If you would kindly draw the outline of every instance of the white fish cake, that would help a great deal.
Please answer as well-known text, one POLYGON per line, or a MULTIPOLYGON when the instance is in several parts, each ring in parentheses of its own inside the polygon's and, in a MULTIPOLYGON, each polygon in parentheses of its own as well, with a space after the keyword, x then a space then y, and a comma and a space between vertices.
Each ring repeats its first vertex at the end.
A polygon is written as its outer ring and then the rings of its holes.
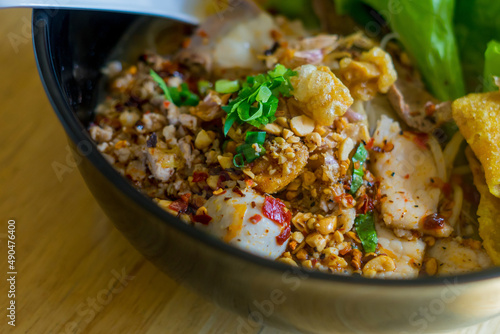
POLYGON ((288 241, 279 244, 276 237, 281 234, 283 227, 263 215, 262 207, 264 203, 265 197, 251 190, 242 191, 242 195, 229 189, 224 194, 212 196, 206 203, 207 213, 213 220, 206 225, 196 224, 197 227, 218 238, 227 243, 256 255, 274 260, 280 256, 286 249, 288 241), (258 222, 252 221, 251 217, 257 217, 258 222))
POLYGON ((394 260, 396 267, 395 271, 379 272, 375 277, 381 278, 408 279, 417 277, 423 260, 426 244, 420 239, 408 240, 404 238, 397 237, 391 230, 385 227, 383 223, 378 222, 375 224, 378 237, 378 243, 387 251, 386 254, 394 260))
POLYGON ((384 152, 375 152, 371 155, 372 169, 375 175, 381 179, 381 193, 387 197, 381 204, 382 217, 387 226, 397 229, 413 230, 440 237, 449 236, 453 230, 446 222, 443 227, 435 229, 424 229, 424 218, 437 212, 441 190, 433 184, 431 180, 437 180, 437 170, 433 156, 429 149, 420 145, 410 137, 414 134, 402 132, 398 123, 383 115, 374 134, 374 147, 390 147, 384 152))
POLYGON ((443 239, 438 239, 434 245, 428 249, 426 256, 437 260, 437 275, 450 275, 477 271, 488 268, 493 265, 491 260, 483 248, 478 245, 478 247, 472 247, 462 240, 450 238, 443 239))

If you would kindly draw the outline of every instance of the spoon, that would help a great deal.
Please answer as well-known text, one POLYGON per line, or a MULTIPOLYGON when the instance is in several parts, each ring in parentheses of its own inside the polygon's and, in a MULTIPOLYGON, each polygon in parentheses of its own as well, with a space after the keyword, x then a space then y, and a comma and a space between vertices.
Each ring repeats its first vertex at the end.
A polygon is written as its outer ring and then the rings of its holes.
POLYGON ((190 24, 197 25, 205 19, 209 14, 209 10, 218 12, 222 9, 220 4, 227 3, 223 1, 212 0, 208 2, 201 0, 104 0, 2 0, 0 4, 0 8, 19 7, 57 9, 76 9, 93 10, 112 11, 136 14, 141 14, 165 17, 190 24))

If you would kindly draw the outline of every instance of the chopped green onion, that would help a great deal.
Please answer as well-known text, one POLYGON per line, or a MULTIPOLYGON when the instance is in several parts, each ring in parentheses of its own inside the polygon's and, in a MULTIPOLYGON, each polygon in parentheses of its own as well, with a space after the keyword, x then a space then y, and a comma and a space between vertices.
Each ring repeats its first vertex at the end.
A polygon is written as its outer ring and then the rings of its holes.
POLYGON ((269 76, 273 78, 281 77, 285 75, 285 74, 288 70, 285 66, 281 64, 277 64, 274 69, 268 72, 269 76))
POLYGON ((353 168, 353 173, 351 183, 351 188, 350 192, 353 196, 363 183, 363 178, 364 174, 363 167, 365 162, 368 157, 368 153, 362 142, 360 143, 355 153, 352 158, 353 168), (356 161, 359 163, 359 167, 357 169, 355 166, 356 161))
POLYGON ((269 99, 272 94, 271 90, 266 86, 260 86, 256 97, 256 101, 264 103, 266 103, 269 99))
POLYGON ((215 88, 216 92, 224 94, 233 93, 239 90, 240 88, 239 82, 237 80, 233 81, 222 79, 221 80, 217 80, 215 83, 215 88))
POLYGON ((266 134, 266 132, 260 131, 248 131, 246 134, 245 141, 246 143, 251 144, 255 143, 262 144, 265 142, 266 134))
POLYGON ((236 152, 238 153, 242 153, 243 149, 248 146, 250 145, 248 144, 243 144, 236 147, 236 152))
POLYGON ((198 90, 201 95, 206 95, 209 89, 213 86, 211 82, 204 80, 200 80, 198 83, 198 90))
POLYGON ((265 153, 265 149, 259 144, 260 152, 258 152, 254 149, 252 145, 248 144, 246 144, 241 146, 245 146, 242 150, 242 152, 244 156, 247 163, 251 163, 265 153))
POLYGON ((169 91, 169 90, 165 82, 155 71, 151 69, 150 71, 150 75, 156 83, 157 83, 164 93, 164 95, 167 101, 174 103, 169 91))
POLYGON ((355 222, 356 231, 364 249, 366 253, 375 252, 378 243, 378 239, 375 227, 373 214, 374 213, 370 212, 366 214, 361 214, 356 217, 355 222))
MULTIPOLYGON (((258 158, 265 154, 266 152, 265 148, 260 144, 256 143, 244 143, 244 144, 237 146, 236 149, 237 155, 234 157, 238 156, 238 160, 241 162, 237 165, 235 162, 235 166, 240 168, 244 167, 244 163, 250 163, 254 161, 258 158), (259 149, 259 152, 256 151, 253 145, 258 145, 259 149)), ((234 164, 234 160, 233 158, 233 162, 234 164)))
POLYGON ((238 168, 243 168, 245 165, 243 154, 239 153, 233 157, 233 164, 238 168))
POLYGON ((263 107, 261 103, 259 103, 259 108, 253 107, 249 104, 245 103, 241 103, 237 108, 237 113, 239 117, 242 121, 247 122, 254 120, 262 116, 263 111, 263 107))

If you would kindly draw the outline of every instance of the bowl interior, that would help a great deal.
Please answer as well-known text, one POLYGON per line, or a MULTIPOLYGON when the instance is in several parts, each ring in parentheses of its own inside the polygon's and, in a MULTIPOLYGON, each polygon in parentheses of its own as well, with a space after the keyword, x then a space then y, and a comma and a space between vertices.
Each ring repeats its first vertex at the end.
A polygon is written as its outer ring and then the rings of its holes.
MULTIPOLYGON (((132 63, 143 50, 157 47, 157 38, 144 37, 149 28, 158 33, 166 29, 189 29, 188 27, 156 18, 128 14, 73 10, 69 11, 61 10, 50 11, 33 10, 34 47, 41 78, 51 102, 68 135, 73 142, 78 143, 82 141, 91 142, 94 147, 93 152, 86 157, 98 169, 110 179, 112 183, 164 221, 200 242, 232 254, 240 260, 249 261, 264 268, 284 272, 288 269, 286 265, 254 256, 225 244, 173 218, 136 190, 98 154, 85 129, 93 117, 93 111, 100 100, 106 96, 106 81, 101 71, 108 61, 117 59, 132 63)), ((299 269, 313 279, 356 284, 392 286, 418 286, 443 285, 442 278, 420 278, 412 280, 390 280, 368 279, 361 277, 346 277, 299 269)), ((457 276, 457 281, 463 283, 500 277, 500 268, 493 268, 485 271, 457 276)))

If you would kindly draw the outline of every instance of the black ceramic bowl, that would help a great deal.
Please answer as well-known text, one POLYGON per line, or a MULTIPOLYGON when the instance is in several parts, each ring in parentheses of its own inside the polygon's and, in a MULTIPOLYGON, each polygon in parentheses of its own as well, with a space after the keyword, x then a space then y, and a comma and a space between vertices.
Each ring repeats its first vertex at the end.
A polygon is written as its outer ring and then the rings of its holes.
MULTIPOLYGON (((116 45, 128 28, 143 18, 132 15, 87 11, 33 10, 34 47, 40 75, 50 100, 67 134, 71 147, 82 157, 79 168, 89 188, 103 209, 115 225, 142 254, 170 276, 187 285, 216 303, 240 313, 238 332, 246 333, 263 322, 303 332, 324 333, 388 333, 423 332, 433 330, 451 329, 470 325, 500 314, 500 268, 454 277, 397 281, 338 276, 308 271, 257 257, 227 245, 185 224, 168 214, 128 183, 100 154, 85 130, 99 97, 103 95, 100 70, 116 49, 116 45)), ((127 44, 117 51, 126 50, 127 44)))

